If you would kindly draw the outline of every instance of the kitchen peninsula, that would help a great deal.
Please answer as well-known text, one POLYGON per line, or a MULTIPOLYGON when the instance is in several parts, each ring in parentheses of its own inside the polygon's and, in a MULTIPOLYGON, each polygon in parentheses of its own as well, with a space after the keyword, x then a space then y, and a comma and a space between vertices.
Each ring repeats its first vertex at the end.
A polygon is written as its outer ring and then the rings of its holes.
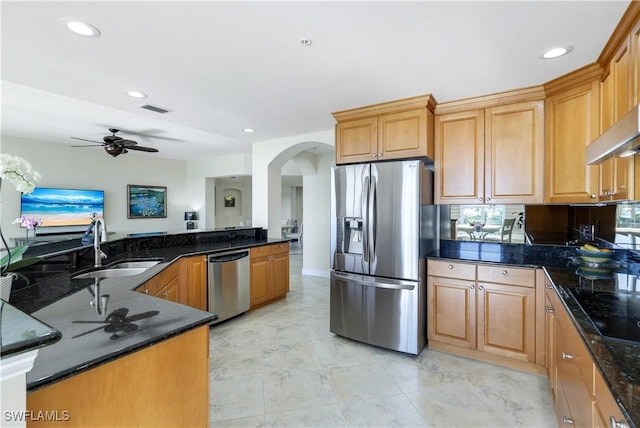
MULTIPOLYGON (((76 242, 61 242, 34 246, 30 255, 41 255, 45 260, 20 272, 32 281, 29 285, 17 283, 10 298, 10 304, 61 332, 62 337, 59 342, 41 350, 32 369, 27 375, 27 410, 32 412, 49 411, 67 412, 65 420, 30 420, 29 426, 60 424, 67 426, 149 426, 170 425, 207 426, 209 417, 209 324, 217 319, 217 315, 198 309, 135 291, 141 284, 146 283, 183 259, 233 248, 246 248, 268 244, 264 230, 255 228, 229 230, 150 234, 112 239, 102 245, 109 265, 122 260, 159 260, 159 263, 136 275, 101 279, 72 279, 77 272, 87 272, 86 264, 93 259, 93 247, 76 242)), ((186 282, 176 278, 179 288, 186 282)))

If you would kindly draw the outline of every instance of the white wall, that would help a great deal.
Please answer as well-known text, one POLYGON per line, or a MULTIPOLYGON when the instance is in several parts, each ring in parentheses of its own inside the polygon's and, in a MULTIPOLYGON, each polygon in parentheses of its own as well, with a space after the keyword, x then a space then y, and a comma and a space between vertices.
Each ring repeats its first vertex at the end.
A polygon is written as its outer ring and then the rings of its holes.
MULTIPOLYGON (((252 200, 252 178, 248 176, 231 178, 219 178, 215 179, 215 228, 220 228, 238 226, 247 226, 251 225, 252 200), (228 189, 240 192, 236 201, 236 207, 233 208, 225 207, 224 200, 228 189)), ((212 207, 208 206, 209 210, 212 207)))
POLYGON ((335 165, 335 153, 325 153, 317 156, 317 174, 303 176, 303 182, 304 194, 313 196, 303 198, 304 221, 303 236, 303 274, 328 277, 330 269, 330 204, 331 190, 330 181, 331 167, 335 165))
MULTIPOLYGON (((114 158, 98 147, 74 148, 64 144, 54 144, 5 136, 2 136, 1 152, 20 156, 29 161, 42 176, 39 186, 48 187, 91 189, 100 189, 105 191, 105 219, 108 232, 127 233, 165 231, 185 230, 184 213, 187 207, 187 162, 165 159, 154 155, 124 154, 114 158), (127 219, 127 184, 129 184, 167 186, 167 218, 149 219, 127 219)), ((9 183, 2 183, 1 225, 5 237, 24 237, 24 230, 11 223, 20 215, 20 194, 9 183)))

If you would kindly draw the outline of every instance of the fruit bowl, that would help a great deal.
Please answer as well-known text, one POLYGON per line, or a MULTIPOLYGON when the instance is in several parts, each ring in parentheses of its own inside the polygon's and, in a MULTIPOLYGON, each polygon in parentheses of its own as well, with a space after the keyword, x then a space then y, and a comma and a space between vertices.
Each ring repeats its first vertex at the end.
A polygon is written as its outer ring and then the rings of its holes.
POLYGON ((610 250, 606 251, 602 251, 598 250, 596 251, 590 250, 586 250, 582 248, 578 248, 577 250, 579 257, 583 260, 587 262, 594 263, 598 263, 600 264, 608 262, 613 256, 614 252, 610 250))

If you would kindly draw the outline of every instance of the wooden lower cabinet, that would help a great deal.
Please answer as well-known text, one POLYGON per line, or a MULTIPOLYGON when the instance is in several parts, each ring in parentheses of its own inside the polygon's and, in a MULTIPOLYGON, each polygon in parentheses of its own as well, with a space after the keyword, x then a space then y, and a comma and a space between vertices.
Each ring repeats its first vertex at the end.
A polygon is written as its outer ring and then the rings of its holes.
POLYGON ((180 272, 178 263, 173 263, 143 284, 136 288, 136 291, 140 292, 171 301, 179 303, 184 303, 184 297, 181 292, 180 281, 180 272))
POLYGON ((39 412, 66 411, 69 420, 27 420, 27 427, 123 427, 127 426, 146 427, 205 427, 209 426, 209 326, 203 326, 58 382, 27 394, 27 410, 35 414, 39 412))
POLYGON ((281 243, 250 248, 250 308, 252 309, 278 299, 285 297, 289 290, 289 243, 281 243))
MULTIPOLYGON (((430 348, 438 348, 440 344, 477 351, 470 356, 481 358, 489 355, 508 360, 516 360, 528 363, 536 363, 536 279, 535 270, 492 265, 450 262, 428 260, 427 297, 427 332, 430 348)), ((445 350, 452 350, 447 346, 445 350)))
POLYGON ((184 297, 182 303, 192 307, 206 311, 208 307, 207 296, 207 255, 200 255, 180 259, 181 266, 180 281, 184 297))
POLYGON ((551 283, 547 279, 545 288, 546 342, 548 347, 546 363, 551 389, 554 395, 557 418, 561 427, 612 427, 611 418, 621 427, 629 426, 604 379, 595 364, 588 349, 551 283))

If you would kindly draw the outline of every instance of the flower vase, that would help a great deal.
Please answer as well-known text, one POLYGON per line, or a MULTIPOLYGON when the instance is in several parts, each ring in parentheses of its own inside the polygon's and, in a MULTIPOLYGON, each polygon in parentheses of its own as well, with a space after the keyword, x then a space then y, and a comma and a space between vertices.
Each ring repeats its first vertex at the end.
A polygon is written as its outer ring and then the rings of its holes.
POLYGON ((8 302, 10 297, 12 284, 14 277, 11 273, 0 277, 0 299, 4 300, 4 301, 8 302))

